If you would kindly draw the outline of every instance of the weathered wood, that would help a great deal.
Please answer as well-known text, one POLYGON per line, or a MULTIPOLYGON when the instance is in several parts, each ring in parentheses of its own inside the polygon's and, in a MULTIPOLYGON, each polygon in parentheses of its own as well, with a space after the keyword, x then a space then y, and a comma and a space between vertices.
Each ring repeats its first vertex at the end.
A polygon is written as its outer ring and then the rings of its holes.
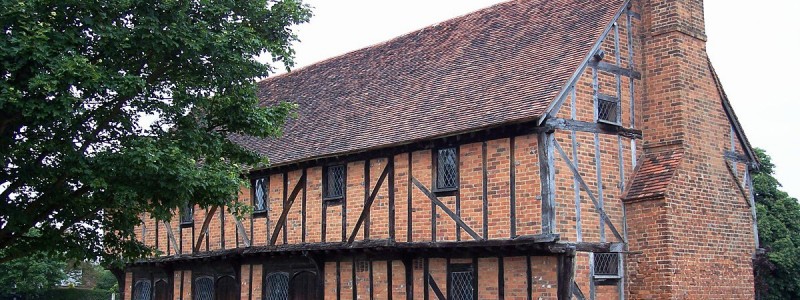
POLYGON ((473 276, 472 280, 473 296, 473 300, 478 300, 479 282, 479 261, 477 257, 473 257, 472 260, 472 264, 473 276))
MULTIPOLYGON (((301 236, 301 242, 304 243, 306 242, 307 228, 306 229, 307 217, 306 213, 307 207, 307 191, 308 185, 307 180, 303 180, 303 184, 301 208, 301 223, 302 227, 301 236)), ((307 169, 304 168, 302 171, 302 177, 306 177, 307 169)))
POLYGON ((351 266, 351 272, 352 292, 352 300, 358 300, 357 290, 357 273, 356 266, 357 262, 355 258, 353 258, 351 266))
POLYGON ((553 118, 548 120, 547 120, 543 126, 537 129, 538 132, 544 132, 556 130, 568 130, 591 133, 602 134, 617 135, 633 139, 643 139, 643 134, 641 130, 630 128, 626 128, 610 124, 600 123, 596 123, 574 120, 570 120, 558 118, 553 118))
POLYGON ((172 245, 173 250, 175 251, 175 255, 180 255, 180 252, 179 245, 177 242, 169 222, 165 221, 163 223, 168 236, 168 238, 172 245))
MULTIPOLYGON (((388 296, 387 295, 387 300, 392 300, 393 298, 393 271, 392 260, 387 260, 387 267, 386 265, 387 271, 387 285, 386 289, 388 296)), ((391 239, 394 240, 394 238, 391 239)))
MULTIPOLYGON (((292 206, 297 196, 300 191, 305 185, 306 178, 306 174, 303 173, 288 198, 284 203, 284 207, 280 216, 276 223, 276 226, 270 240, 270 245, 274 245, 282 229, 286 227, 286 220, 288 213, 292 206)), ((285 188, 289 187, 285 184, 284 184, 285 188)), ((284 238, 286 238, 285 235, 284 233, 284 238)))
MULTIPOLYGON (((498 270, 498 279, 497 277, 498 285, 498 299, 500 300, 504 300, 505 298, 505 282, 504 257, 502 256, 498 256, 497 258, 498 270)), ((476 273, 478 272, 477 267, 475 271, 476 273)))
POLYGON ((238 231, 239 236, 241 236, 245 247, 250 247, 251 243, 245 228, 241 221, 242 220, 236 219, 236 223, 238 231))
POLYGON ((407 197, 406 201, 407 211, 407 241, 412 243, 413 239, 412 234, 413 230, 412 211, 412 202, 413 198, 412 193, 412 170, 413 172, 412 163, 412 158, 413 152, 408 152, 408 158, 407 167, 408 167, 406 176, 407 178, 407 197))
POLYGON ((725 159, 735 162, 743 163, 748 164, 748 166, 752 163, 747 157, 746 155, 740 154, 733 151, 726 150, 723 155, 725 159))
MULTIPOLYGON (((575 211, 576 233, 576 241, 580 242, 583 240, 582 231, 582 214, 581 207, 580 186, 578 181, 573 174, 573 185, 574 195, 575 211)), ((579 164, 577 135, 575 130, 570 130, 570 136, 572 151, 573 162, 577 167, 579 164)), ((576 106, 577 96, 575 87, 573 86, 570 94, 571 96, 571 121, 576 121, 577 111, 576 106)))
POLYGON ((197 240, 194 248, 193 251, 196 252, 200 251, 200 248, 204 239, 208 234, 208 228, 211 221, 218 207, 219 206, 215 205, 208 210, 204 221, 201 228, 199 236, 197 240))
POLYGON ((367 198, 361 213, 348 240, 348 243, 352 243, 355 239, 355 237, 369 214, 372 205, 378 193, 390 170, 388 164, 384 169, 379 179, 371 193, 368 198, 367 198))
POLYGON ((532 300, 532 285, 533 287, 532 280, 532 265, 531 258, 528 254, 526 257, 526 292, 527 300, 532 300))
POLYGON ((476 240, 481 240, 481 237, 469 226, 458 216, 443 203, 431 192, 415 178, 412 177, 413 184, 429 198, 432 203, 439 207, 452 219, 456 222, 471 236, 476 240))
POLYGON ((579 252, 597 252, 601 253, 614 252, 623 252, 625 248, 625 243, 612 243, 604 242, 606 243, 592 242, 577 242, 573 243, 567 243, 573 247, 579 252))
POLYGON ((632 69, 620 67, 620 66, 601 61, 599 62, 590 62, 590 66, 596 67, 600 71, 606 72, 618 76, 623 76, 638 80, 642 79, 641 73, 632 69))
POLYGON ((572 300, 572 290, 575 280, 575 251, 573 249, 566 254, 558 257, 557 276, 557 298, 560 300, 572 300))
POLYGON ((580 183, 582 188, 587 194, 593 203, 595 209, 603 220, 605 224, 607 224, 614 235, 621 241, 625 241, 625 240, 613 224, 610 218, 601 207, 598 202, 594 195, 585 182, 575 166, 571 162, 564 151, 558 143, 559 142, 554 142, 554 145, 568 166, 580 183))
POLYGON ((423 299, 425 300, 429 300, 430 281, 433 279, 429 274, 429 262, 427 257, 425 257, 423 263, 423 299))
MULTIPOLYGON (((363 236, 364 240, 369 239, 370 215, 370 209, 367 209, 367 203, 370 198, 370 170, 371 160, 364 160, 364 180, 363 184, 364 188, 364 200, 362 212, 362 216, 360 216, 358 221, 362 222, 361 224, 364 228, 363 232, 363 236), (364 218, 362 221, 362 217, 364 218)), ((354 233, 357 232, 358 228, 354 228, 354 233)), ((384 167, 384 174, 386 171, 386 167, 384 167)), ((380 186, 376 183, 376 187, 380 186)))
POLYGON ((550 133, 540 133, 538 136, 538 154, 540 174, 541 190, 541 203, 542 233, 545 234, 555 233, 555 175, 553 155, 554 135, 551 131, 550 133))
POLYGON ((341 299, 341 263, 340 261, 336 261, 336 288, 337 294, 336 299, 339 300, 341 299))

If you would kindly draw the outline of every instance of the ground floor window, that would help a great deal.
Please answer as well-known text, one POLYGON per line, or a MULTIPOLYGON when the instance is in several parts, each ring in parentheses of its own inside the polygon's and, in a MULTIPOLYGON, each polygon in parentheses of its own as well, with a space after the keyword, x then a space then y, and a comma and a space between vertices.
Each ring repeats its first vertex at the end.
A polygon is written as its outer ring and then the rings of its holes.
POLYGON ((451 264, 449 267, 449 277, 450 283, 448 287, 448 294, 452 300, 472 300, 475 292, 473 286, 474 271, 471 264, 451 264))

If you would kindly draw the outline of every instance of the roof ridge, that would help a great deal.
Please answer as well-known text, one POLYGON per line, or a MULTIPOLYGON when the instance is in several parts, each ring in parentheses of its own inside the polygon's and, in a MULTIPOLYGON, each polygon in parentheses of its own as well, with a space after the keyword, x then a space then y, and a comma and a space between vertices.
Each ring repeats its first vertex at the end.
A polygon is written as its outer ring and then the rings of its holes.
POLYGON ((305 71, 310 68, 319 65, 345 57, 353 54, 359 52, 382 47, 397 41, 411 36, 418 35, 424 32, 444 25, 445 24, 454 23, 475 15, 479 13, 484 13, 494 9, 495 11, 500 6, 511 4, 513 2, 530 1, 532 0, 506 0, 483 8, 466 13, 432 24, 404 33, 386 40, 380 41, 361 48, 355 49, 330 57, 317 61, 291 71, 268 77, 258 81, 259 84, 272 79, 287 76, 290 74, 297 74, 298 72, 305 71))

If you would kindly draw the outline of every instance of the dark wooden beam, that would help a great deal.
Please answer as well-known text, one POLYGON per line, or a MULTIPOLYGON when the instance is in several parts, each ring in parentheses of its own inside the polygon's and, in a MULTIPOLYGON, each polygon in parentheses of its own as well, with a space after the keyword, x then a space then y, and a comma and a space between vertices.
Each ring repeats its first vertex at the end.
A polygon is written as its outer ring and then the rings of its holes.
POLYGON ((554 142, 555 147, 559 152, 565 162, 573 173, 575 177, 579 182, 582 188, 587 194, 593 203, 595 209, 604 221, 609 227, 617 239, 621 241, 625 241, 625 240, 615 227, 610 218, 604 211, 595 197, 593 193, 583 179, 576 167, 572 163, 564 151, 558 143, 559 142, 554 142))
POLYGON ((541 192, 541 202, 542 234, 551 234, 555 232, 555 175, 553 154, 554 136, 553 132, 546 132, 538 134, 538 155, 540 172, 541 192))
POLYGON ((481 240, 481 237, 469 226, 458 216, 451 210, 447 207, 431 192, 415 178, 412 177, 413 184, 429 198, 432 203, 439 207, 452 219, 457 223, 471 236, 476 240, 481 240))
POLYGON ((573 281, 572 290, 572 295, 578 300, 585 300, 586 298, 585 296, 576 282, 573 281))
POLYGON ((562 300, 571 300, 573 295, 572 290, 575 280, 575 250, 573 248, 564 255, 558 257, 557 292, 557 299, 562 300))
MULTIPOLYGON (((305 185, 306 176, 305 171, 301 176, 299 180, 296 184, 291 194, 288 199, 284 202, 284 206, 281 214, 278 220, 277 220, 275 229, 270 240, 270 245, 274 245, 282 229, 285 228, 287 215, 300 191, 305 185)), ((284 185, 285 189, 287 186, 285 183, 284 185)))
POLYGON ((391 240, 395 240, 396 236, 396 227, 395 194, 395 173, 394 162, 395 156, 390 156, 387 166, 390 170, 389 169, 388 181, 389 197, 388 201, 389 229, 389 236, 391 240))
POLYGON ((569 130, 581 132, 596 133, 602 134, 617 135, 633 139, 643 139, 643 134, 641 130, 629 128, 603 123, 595 123, 582 121, 557 118, 552 118, 547 120, 544 125, 536 130, 542 132, 546 132, 556 130, 569 130))
POLYGON ((428 272, 427 274, 430 287, 436 296, 438 300, 445 300, 448 298, 446 298, 436 282, 430 273, 428 272))
POLYGON ((378 193, 390 170, 388 164, 384 169, 379 179, 364 205, 361 213, 358 219, 348 240, 348 243, 353 243, 358 232, 365 221, 368 215, 372 205, 378 193))
POLYGON ((200 248, 204 239, 208 234, 208 228, 211 221, 219 206, 215 205, 208 210, 204 221, 200 230, 200 233, 194 248, 194 252, 200 251, 200 248))

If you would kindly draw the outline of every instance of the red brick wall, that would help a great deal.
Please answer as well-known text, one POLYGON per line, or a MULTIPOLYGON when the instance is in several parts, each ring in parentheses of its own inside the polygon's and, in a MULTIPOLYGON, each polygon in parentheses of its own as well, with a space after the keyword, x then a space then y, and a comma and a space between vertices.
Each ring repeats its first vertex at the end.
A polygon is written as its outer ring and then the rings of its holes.
POLYGON ((665 197, 626 204, 630 238, 629 273, 629 297, 639 299, 753 299, 753 286, 751 259, 754 249, 752 222, 746 196, 736 188, 736 180, 742 181, 728 171, 722 153, 730 147, 730 122, 725 114, 719 94, 710 70, 706 53, 702 4, 701 0, 640 1, 644 25, 643 48, 644 79, 646 94, 642 99, 644 118, 645 151, 651 152, 676 147, 683 149, 684 157, 670 184, 665 197))

